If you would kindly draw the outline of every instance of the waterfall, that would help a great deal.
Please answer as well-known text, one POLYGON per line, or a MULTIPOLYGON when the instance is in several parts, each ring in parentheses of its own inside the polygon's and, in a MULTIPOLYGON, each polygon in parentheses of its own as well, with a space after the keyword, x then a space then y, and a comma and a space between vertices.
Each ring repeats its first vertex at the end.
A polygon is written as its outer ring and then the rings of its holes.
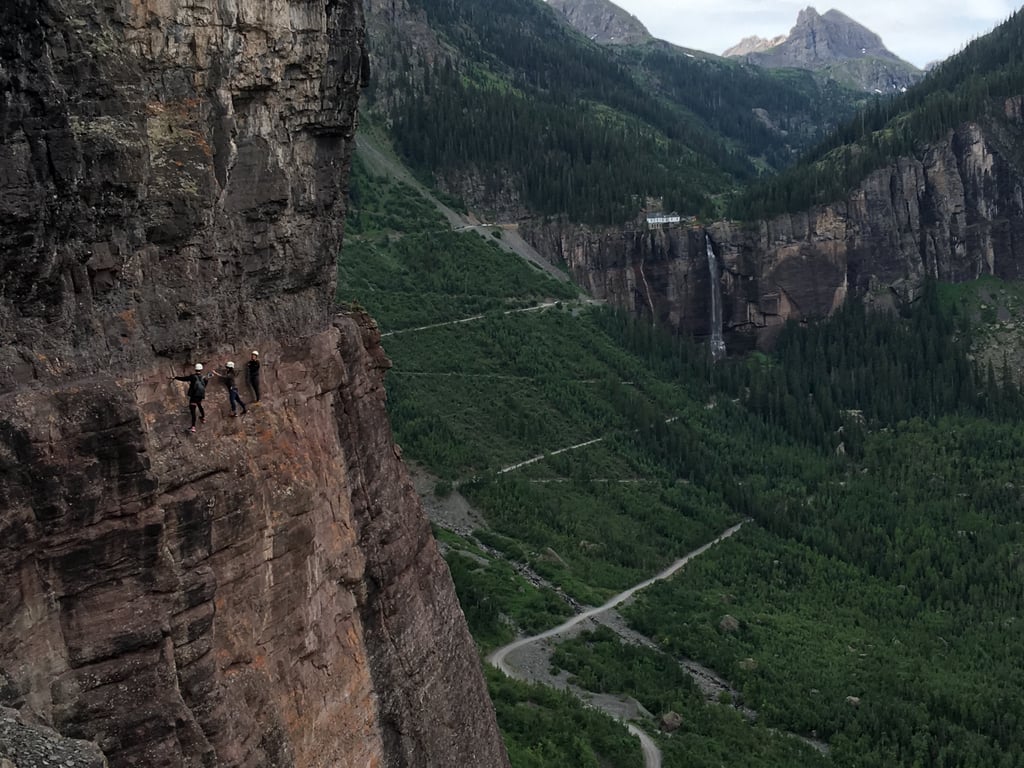
POLYGON ((639 267, 639 272, 644 288, 644 296, 651 314, 652 327, 657 325, 657 317, 650 287, 644 272, 644 260, 641 259, 639 267))
POLYGON ((710 349, 713 360, 718 360, 725 356, 726 348, 722 333, 722 318, 720 272, 716 256, 714 252, 710 236, 705 232, 706 248, 710 277, 710 301, 711 305, 710 322, 710 349))

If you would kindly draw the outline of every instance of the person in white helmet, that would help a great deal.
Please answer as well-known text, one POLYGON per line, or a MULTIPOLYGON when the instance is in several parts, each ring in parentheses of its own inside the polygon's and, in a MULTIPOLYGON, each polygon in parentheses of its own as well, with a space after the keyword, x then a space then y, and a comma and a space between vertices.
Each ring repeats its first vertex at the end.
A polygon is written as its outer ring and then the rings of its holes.
POLYGON ((200 363, 195 363, 193 373, 183 376, 171 377, 171 379, 190 383, 187 392, 191 417, 191 426, 189 430, 193 434, 196 430, 197 409, 201 423, 205 423, 205 412, 203 408, 203 401, 205 397, 205 386, 210 376, 202 373, 204 366, 200 363))
POLYGON ((255 402, 260 402, 260 367, 259 352, 255 350, 251 352, 251 358, 247 365, 247 376, 249 384, 253 392, 255 402))
POLYGON ((241 399, 237 388, 236 379, 235 363, 229 360, 222 371, 214 371, 214 374, 224 380, 228 390, 232 418, 237 416, 236 405, 241 407, 241 412, 244 416, 247 412, 247 408, 245 403, 241 399))

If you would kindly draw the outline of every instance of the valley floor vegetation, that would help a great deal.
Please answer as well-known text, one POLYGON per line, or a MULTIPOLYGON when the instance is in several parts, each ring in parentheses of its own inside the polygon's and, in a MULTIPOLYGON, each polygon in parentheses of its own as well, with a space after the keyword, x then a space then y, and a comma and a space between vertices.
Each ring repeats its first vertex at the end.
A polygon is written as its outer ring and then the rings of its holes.
MULTIPOLYGON (((617 637, 601 632, 561 644, 552 662, 590 690, 630 694, 657 716, 670 709, 682 714, 683 728, 659 739, 667 765, 836 766, 1024 766, 1024 620, 1021 396, 1012 367, 983 362, 971 351, 981 322, 969 287, 928 286, 920 300, 898 313, 872 313, 853 303, 826 323, 785 330, 775 353, 712 364, 704 348, 606 309, 593 307, 476 234, 454 234, 425 211, 414 232, 379 221, 348 241, 339 261, 339 300, 362 304, 388 329, 412 329, 482 313, 480 320, 390 335, 384 345, 395 364, 387 380, 390 416, 406 457, 435 474, 444 490, 456 489, 481 512, 487 525, 467 536, 438 530, 470 628, 483 651, 561 621, 572 609, 566 598, 591 606, 653 574, 739 519, 753 523, 621 609, 633 627, 656 642, 658 650, 623 647, 617 637), (731 682, 757 721, 750 724, 735 707, 705 702, 678 668, 682 657, 697 659, 731 682), (780 731, 828 742, 827 755, 780 731), (508 309, 558 301, 543 311, 506 313, 508 309)), ((514 766, 639 765, 639 749, 622 729, 593 728, 572 699, 522 685, 489 671, 489 683, 514 766)), ((403 194, 383 179, 358 178, 362 202, 403 194)))

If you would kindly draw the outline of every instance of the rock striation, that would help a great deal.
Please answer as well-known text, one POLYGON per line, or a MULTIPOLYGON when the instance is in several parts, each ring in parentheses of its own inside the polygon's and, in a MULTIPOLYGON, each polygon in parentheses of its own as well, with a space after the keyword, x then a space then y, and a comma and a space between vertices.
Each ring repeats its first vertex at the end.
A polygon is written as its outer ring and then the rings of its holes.
POLYGON ((1006 100, 1001 116, 966 124, 918 154, 872 173, 845 201, 750 224, 722 221, 705 227, 640 224, 628 230, 597 230, 562 224, 541 223, 521 226, 524 237, 549 258, 564 265, 592 295, 700 338, 708 338, 711 294, 704 236, 708 232, 723 268, 720 276, 727 347, 731 350, 769 343, 784 322, 826 316, 851 296, 868 299, 894 294, 900 300, 910 299, 926 277, 955 282, 992 274, 1005 279, 1024 278, 1024 119, 1024 97, 1006 100))
POLYGON ((360 313, 334 314, 335 258, 341 239, 357 100, 367 73, 361 2, 348 0, 7 0, 0 9, 0 411, 0 705, 17 711, 19 723, 49 727, 60 737, 92 742, 113 766, 507 766, 472 639, 387 423, 383 377, 389 365, 374 322, 360 313), (168 380, 200 361, 210 366, 247 358, 250 349, 261 351, 263 399, 244 418, 228 419, 226 390, 209 382, 206 421, 190 436, 182 383, 168 380))

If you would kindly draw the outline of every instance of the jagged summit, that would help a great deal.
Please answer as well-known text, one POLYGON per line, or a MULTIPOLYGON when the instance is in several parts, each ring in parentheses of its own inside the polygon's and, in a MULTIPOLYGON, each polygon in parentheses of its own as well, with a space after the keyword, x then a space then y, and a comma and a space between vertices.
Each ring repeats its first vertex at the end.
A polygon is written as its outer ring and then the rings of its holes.
POLYGON ((796 24, 785 41, 778 46, 780 54, 791 59, 795 63, 805 65, 827 64, 846 59, 854 59, 874 56, 899 61, 899 57, 887 49, 878 35, 839 11, 833 9, 820 16, 812 6, 800 11, 796 24))
POLYGON ((755 35, 744 38, 737 44, 725 50, 722 55, 726 57, 741 57, 751 53, 765 51, 782 43, 787 39, 787 35, 781 35, 771 38, 763 38, 755 35))
POLYGON ((864 90, 889 91, 906 87, 920 79, 921 71, 887 49, 878 35, 841 12, 833 9, 821 15, 810 5, 798 14, 797 22, 788 35, 769 41, 759 38, 746 38, 737 45, 727 50, 723 55, 744 58, 751 63, 770 68, 793 67, 825 72, 835 79, 854 85, 864 90))
POLYGON ((652 36, 646 28, 637 18, 608 0, 546 0, 550 6, 564 15, 572 26, 596 42, 603 44, 630 45, 641 44, 652 40, 652 36))

